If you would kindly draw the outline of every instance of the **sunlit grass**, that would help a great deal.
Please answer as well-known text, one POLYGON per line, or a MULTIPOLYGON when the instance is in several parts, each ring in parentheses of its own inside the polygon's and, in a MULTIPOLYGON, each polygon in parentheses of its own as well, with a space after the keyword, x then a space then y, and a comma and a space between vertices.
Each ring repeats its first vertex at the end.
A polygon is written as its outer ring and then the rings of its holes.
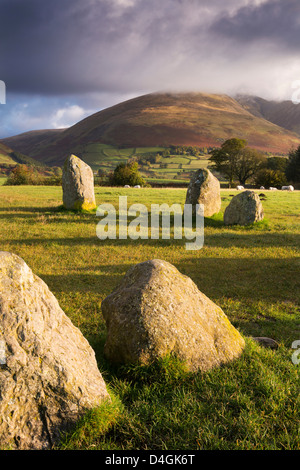
MULTIPOLYGON (((300 193, 274 192, 264 191, 266 197, 263 201, 265 221, 248 227, 224 227, 222 214, 237 190, 223 190, 221 214, 205 219, 204 247, 197 251, 186 251, 185 240, 99 240, 96 235, 96 226, 99 220, 95 214, 79 214, 61 210, 62 192, 60 187, 12 187, 0 186, 0 208, 1 250, 13 252, 22 257, 38 276, 44 280, 55 295, 64 311, 81 330, 95 350, 100 369, 112 392, 113 402, 107 409, 91 410, 69 436, 64 436, 62 448, 107 449, 299 449, 299 366, 292 362, 292 342, 300 339, 300 316, 299 311, 300 289, 300 193), (192 278, 202 292, 222 308, 230 320, 246 339, 247 347, 240 360, 205 374, 190 374, 173 357, 147 367, 126 367, 114 370, 102 355, 106 332, 101 310, 101 302, 113 289, 132 265, 152 258, 160 258, 172 263, 183 273, 192 278), (268 336, 276 340, 280 346, 276 351, 267 350, 252 341, 251 336, 268 336)), ((95 188, 97 204, 112 203, 118 210, 119 196, 127 196, 128 206, 139 201, 149 209, 153 203, 184 204, 186 189, 95 188)))

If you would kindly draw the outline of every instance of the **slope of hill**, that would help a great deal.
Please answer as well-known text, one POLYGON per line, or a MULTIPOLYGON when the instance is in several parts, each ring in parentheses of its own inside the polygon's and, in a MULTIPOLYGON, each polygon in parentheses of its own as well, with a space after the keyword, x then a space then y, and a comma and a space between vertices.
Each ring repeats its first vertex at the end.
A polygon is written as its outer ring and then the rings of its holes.
POLYGON ((30 131, 16 135, 11 137, 5 138, 0 141, 1 142, 9 147, 14 150, 22 153, 26 155, 30 155, 36 148, 41 149, 50 143, 58 137, 65 129, 47 129, 43 130, 38 130, 30 131))
POLYGON ((44 164, 24 154, 17 151, 18 150, 13 150, 6 145, 0 142, 0 171, 3 171, 18 164, 24 164, 33 166, 38 167, 43 167, 44 164))
POLYGON ((12 149, 10 148, 6 145, 2 143, 0 143, 0 166, 4 164, 14 165, 16 164, 15 160, 11 157, 12 149))
POLYGON ((248 111, 252 114, 258 117, 263 118, 277 125, 294 132, 300 135, 300 104, 295 104, 291 101, 287 100, 282 102, 276 101, 269 101, 256 96, 242 95, 238 95, 235 99, 248 111))
POLYGON ((155 93, 132 99, 96 113, 88 117, 67 129, 49 132, 45 131, 36 132, 1 140, 4 144, 14 146, 18 145, 18 150, 49 165, 61 165, 68 154, 74 153, 80 156, 84 155, 86 147, 92 143, 106 144, 123 148, 168 146, 173 145, 192 145, 202 147, 213 147, 220 146, 223 141, 232 137, 245 138, 249 146, 273 153, 285 154, 293 147, 300 145, 300 136, 285 129, 259 116, 255 116, 234 99, 226 95, 218 95, 198 93, 155 93))

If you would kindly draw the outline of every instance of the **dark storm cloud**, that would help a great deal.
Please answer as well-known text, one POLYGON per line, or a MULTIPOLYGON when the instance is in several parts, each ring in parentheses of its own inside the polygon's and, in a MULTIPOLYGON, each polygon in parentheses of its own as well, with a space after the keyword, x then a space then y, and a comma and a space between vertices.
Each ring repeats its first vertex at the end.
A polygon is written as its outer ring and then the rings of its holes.
POLYGON ((235 14, 232 21, 240 16, 246 17, 247 10, 252 15, 252 9, 236 10, 250 3, 246 0, 230 0, 226 2, 218 0, 54 0, 50 2, 39 0, 0 0, 0 27, 1 79, 5 81, 12 92, 55 94, 71 94, 104 91, 127 93, 134 91, 168 88, 173 85, 183 88, 195 86, 201 63, 208 71, 212 64, 225 54, 230 58, 230 50, 224 50, 224 45, 215 32, 214 21, 220 23, 219 16, 223 17, 220 30, 225 36, 230 35, 230 15, 235 14))
POLYGON ((35 93, 72 93, 116 88, 120 91, 128 89, 128 76, 130 72, 143 73, 145 67, 150 71, 150 61, 154 61, 154 65, 159 65, 162 41, 172 50, 172 32, 175 27, 181 33, 180 20, 177 16, 179 10, 183 8, 182 2, 174 0, 165 7, 155 0, 150 2, 122 0, 54 0, 47 2, 36 0, 2 0, 0 27, 2 39, 1 43, 2 77, 9 84, 12 91, 31 91, 35 93))
MULTIPOLYGON (((95 17, 96 9, 91 20, 88 6, 94 2, 74 0, 53 0, 49 2, 38 0, 2 0, 0 18, 2 75, 12 91, 31 91, 35 93, 46 92, 74 92, 80 89, 83 79, 86 62, 93 59, 90 53, 93 28, 98 24, 95 17)), ((95 30, 95 36, 102 26, 100 22, 95 30)), ((101 9, 101 13, 105 16, 105 3, 101 9)), ((98 34, 94 39, 102 41, 98 34)))
POLYGON ((237 92, 255 94, 265 97, 290 99, 292 82, 300 79, 300 72, 298 48, 299 42, 299 0, 91 0, 0 0, 0 79, 6 83, 7 95, 7 104, 0 106, 0 137, 32 129, 60 127, 71 125, 87 115, 126 99, 146 93, 168 90, 189 91, 208 91, 233 95, 237 92))
POLYGON ((265 3, 257 5, 249 5, 241 8, 233 15, 224 14, 212 25, 211 30, 213 32, 236 41, 237 45, 251 42, 272 43, 276 48, 292 54, 299 51, 300 37, 300 5, 299 0, 272 0, 265 3))

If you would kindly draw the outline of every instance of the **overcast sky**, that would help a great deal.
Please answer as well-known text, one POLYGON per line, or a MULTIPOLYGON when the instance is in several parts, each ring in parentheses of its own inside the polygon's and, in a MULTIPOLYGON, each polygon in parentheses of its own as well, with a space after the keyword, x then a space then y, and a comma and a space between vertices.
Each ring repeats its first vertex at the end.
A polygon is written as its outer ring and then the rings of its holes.
POLYGON ((299 48, 300 44, 300 0, 50 0, 0 0, 0 79, 6 83, 6 104, 0 104, 0 137, 5 137, 33 129, 56 128, 69 126, 95 112, 129 98, 157 91, 206 91, 233 95, 237 93, 248 93, 271 99, 291 99, 294 81, 300 80, 299 48))

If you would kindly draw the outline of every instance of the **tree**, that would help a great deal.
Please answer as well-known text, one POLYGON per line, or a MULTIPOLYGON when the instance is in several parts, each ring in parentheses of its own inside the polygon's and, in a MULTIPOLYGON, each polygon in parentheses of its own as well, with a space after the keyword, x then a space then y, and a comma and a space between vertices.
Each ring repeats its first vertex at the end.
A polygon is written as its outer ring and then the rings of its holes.
POLYGON ((265 168, 261 168, 255 175, 255 181, 256 185, 260 186, 269 187, 275 187, 279 188, 282 186, 287 184, 287 181, 285 173, 288 161, 288 158, 276 156, 272 156, 267 158, 266 164, 265 168))
POLYGON ((300 181, 300 146, 296 149, 294 149, 289 152, 288 163, 286 169, 286 176, 288 180, 293 182, 294 183, 299 183, 300 181))
POLYGON ((138 166, 137 162, 131 162, 127 163, 121 163, 115 168, 114 172, 110 174, 109 179, 111 185, 116 186, 130 185, 131 186, 139 185, 141 186, 145 185, 145 181, 141 176, 138 171, 138 166))
POLYGON ((242 139, 233 138, 225 141, 221 146, 221 148, 217 148, 210 152, 210 160, 213 162, 214 166, 213 168, 220 173, 228 177, 229 181, 229 185, 232 187, 235 176, 235 162, 238 155, 243 148, 245 148, 247 142, 242 139))
POLYGON ((215 149, 210 152, 210 159, 213 163, 213 168, 220 173, 228 177, 230 186, 232 186, 235 179, 237 179, 240 184, 244 184, 250 178, 265 164, 266 158, 263 154, 256 150, 246 146, 247 144, 246 140, 242 139, 233 138, 225 141, 221 146, 221 148, 215 149))
POLYGON ((35 185, 41 183, 41 177, 38 173, 33 167, 22 164, 18 164, 17 166, 13 168, 5 184, 6 185, 35 185))
POLYGON ((284 185, 286 185, 286 178, 285 174, 281 171, 279 170, 275 170, 268 168, 263 168, 258 171, 258 172, 255 177, 255 182, 257 186, 264 186, 265 188, 272 187, 280 188, 284 185))
POLYGON ((284 173, 285 173, 287 167, 288 161, 289 160, 285 157, 273 156, 267 158, 267 168, 268 168, 275 171, 280 171, 284 173))
POLYGON ((244 185, 248 179, 252 178, 266 163, 266 157, 262 153, 257 150, 247 147, 242 149, 239 155, 237 156, 235 166, 235 175, 241 185, 244 185))
POLYGON ((99 168, 97 174, 97 176, 101 178, 105 176, 106 174, 106 173, 103 169, 99 168))

